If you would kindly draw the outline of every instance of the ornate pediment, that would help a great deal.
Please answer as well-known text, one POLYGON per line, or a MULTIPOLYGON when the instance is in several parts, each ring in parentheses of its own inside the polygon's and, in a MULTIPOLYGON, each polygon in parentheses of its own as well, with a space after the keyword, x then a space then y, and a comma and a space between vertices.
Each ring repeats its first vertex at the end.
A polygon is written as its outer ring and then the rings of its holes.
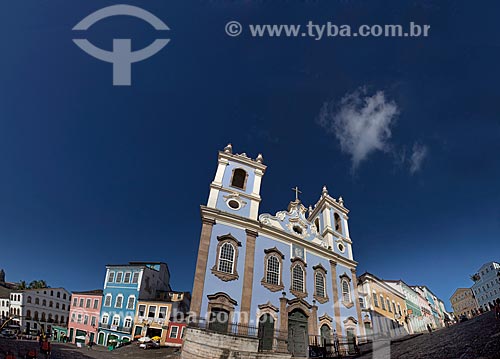
POLYGON ((288 233, 296 237, 309 241, 313 241, 317 244, 327 248, 327 244, 323 237, 319 234, 315 225, 311 223, 306 217, 308 210, 300 201, 291 201, 287 211, 279 211, 274 216, 270 214, 261 214, 259 217, 259 221, 263 224, 273 227, 288 233))

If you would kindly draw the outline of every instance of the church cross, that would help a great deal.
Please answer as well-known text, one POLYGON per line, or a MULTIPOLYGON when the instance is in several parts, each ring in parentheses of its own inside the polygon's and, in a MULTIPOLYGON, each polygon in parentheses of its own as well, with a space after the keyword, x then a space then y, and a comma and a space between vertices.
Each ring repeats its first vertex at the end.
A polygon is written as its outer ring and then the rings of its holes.
POLYGON ((291 189, 295 192, 296 197, 296 201, 299 201, 299 197, 298 199, 299 193, 301 194, 302 193, 297 186, 294 188, 291 189))

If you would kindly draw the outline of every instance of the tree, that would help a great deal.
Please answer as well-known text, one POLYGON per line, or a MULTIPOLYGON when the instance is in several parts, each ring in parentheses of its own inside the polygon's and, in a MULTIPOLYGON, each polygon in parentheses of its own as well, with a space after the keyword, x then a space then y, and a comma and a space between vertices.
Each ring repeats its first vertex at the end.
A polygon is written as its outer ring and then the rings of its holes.
POLYGON ((22 280, 17 284, 17 290, 23 290, 28 289, 28 285, 27 285, 26 281, 22 280))
POLYGON ((35 280, 29 283, 29 289, 37 289, 48 288, 47 284, 45 280, 35 280))

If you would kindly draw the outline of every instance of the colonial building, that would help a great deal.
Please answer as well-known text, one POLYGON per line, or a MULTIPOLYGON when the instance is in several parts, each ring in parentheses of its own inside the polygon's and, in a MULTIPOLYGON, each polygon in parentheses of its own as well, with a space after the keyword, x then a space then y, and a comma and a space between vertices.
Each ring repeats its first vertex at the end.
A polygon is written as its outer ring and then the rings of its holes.
POLYGON ((391 336, 402 336, 409 332, 405 318, 405 314, 407 310, 405 295, 396 288, 388 284, 371 273, 365 272, 359 277, 358 286, 359 300, 364 314, 363 318, 363 322, 369 333, 373 333, 375 337, 378 335, 391 336))
POLYGON ((431 324, 433 328, 441 328, 444 326, 444 322, 445 316, 443 312, 443 308, 440 306, 438 297, 426 286, 412 286, 411 288, 421 295, 422 297, 426 299, 428 307, 429 307, 432 315, 432 319, 431 324))
POLYGON ((95 342, 97 338, 97 333, 103 294, 103 290, 93 290, 91 291, 87 291, 73 292, 71 299, 70 317, 68 327, 68 336, 70 341, 74 343, 77 342, 85 343, 90 341, 95 342))
POLYGON ((15 322, 19 325, 22 332, 29 333, 44 332, 50 335, 52 326, 60 324, 67 325, 70 303, 70 293, 63 288, 43 288, 39 289, 30 289, 13 291, 10 295, 10 314, 16 317, 15 322))
POLYGON ((385 280, 386 283, 394 288, 404 295, 406 304, 405 320, 408 329, 411 334, 427 331, 427 326, 430 322, 430 309, 425 298, 422 297, 407 284, 401 280, 385 280), (424 315, 426 311, 429 315, 424 315))
POLYGON ((500 296, 500 263, 496 262, 488 262, 481 267, 476 274, 471 277, 474 282, 472 289, 474 293, 479 307, 483 310, 489 310, 494 307, 494 303, 500 296))
MULTIPOLYGON (((348 211, 341 196, 338 200, 331 197, 325 185, 317 202, 308 208, 301 203, 298 191, 286 210, 278 211, 275 215, 259 213, 261 181, 267 169, 260 154, 253 160, 244 153, 234 154, 230 144, 218 156, 218 164, 214 180, 212 181, 207 205, 201 207, 202 227, 192 296, 191 311, 199 316, 207 318, 218 331, 226 331, 230 321, 241 325, 258 326, 261 332, 272 336, 276 329, 287 335, 288 351, 296 356, 307 356, 309 336, 321 336, 331 342, 335 334, 353 341, 355 336, 364 335, 360 308, 358 300, 356 270, 357 262, 353 259, 352 242, 349 232, 348 211)), ((275 350, 276 343, 261 336, 262 344, 268 350, 275 350)))
POLYGON ((101 308, 97 344, 102 345, 108 345, 119 341, 124 342, 132 340, 132 332, 134 325, 134 321, 138 300, 155 299, 158 291, 166 291, 170 290, 170 274, 166 263, 158 262, 130 262, 129 264, 117 265, 107 265, 103 294, 103 302, 101 308))

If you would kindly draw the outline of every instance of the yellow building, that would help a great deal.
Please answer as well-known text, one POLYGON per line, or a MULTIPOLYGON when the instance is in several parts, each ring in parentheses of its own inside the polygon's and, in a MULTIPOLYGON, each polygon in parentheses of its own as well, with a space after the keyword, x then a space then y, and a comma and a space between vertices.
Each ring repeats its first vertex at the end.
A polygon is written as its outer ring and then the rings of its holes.
POLYGON ((451 297, 450 300, 455 316, 458 320, 463 314, 469 318, 470 318, 477 312, 478 308, 477 302, 474 296, 471 288, 458 288, 451 297))
POLYGON ((404 294, 400 292, 371 273, 366 272, 358 277, 358 291, 360 303, 363 314, 363 322, 367 332, 376 335, 383 335, 398 336, 407 334, 409 332, 405 321, 405 317, 407 312, 406 302, 404 294))
POLYGON ((166 338, 167 339, 169 320, 172 310, 172 302, 168 302, 163 300, 139 300, 137 304, 137 308, 134 320, 134 338, 146 336, 150 338, 157 336, 161 338, 160 345, 165 345, 166 338))

